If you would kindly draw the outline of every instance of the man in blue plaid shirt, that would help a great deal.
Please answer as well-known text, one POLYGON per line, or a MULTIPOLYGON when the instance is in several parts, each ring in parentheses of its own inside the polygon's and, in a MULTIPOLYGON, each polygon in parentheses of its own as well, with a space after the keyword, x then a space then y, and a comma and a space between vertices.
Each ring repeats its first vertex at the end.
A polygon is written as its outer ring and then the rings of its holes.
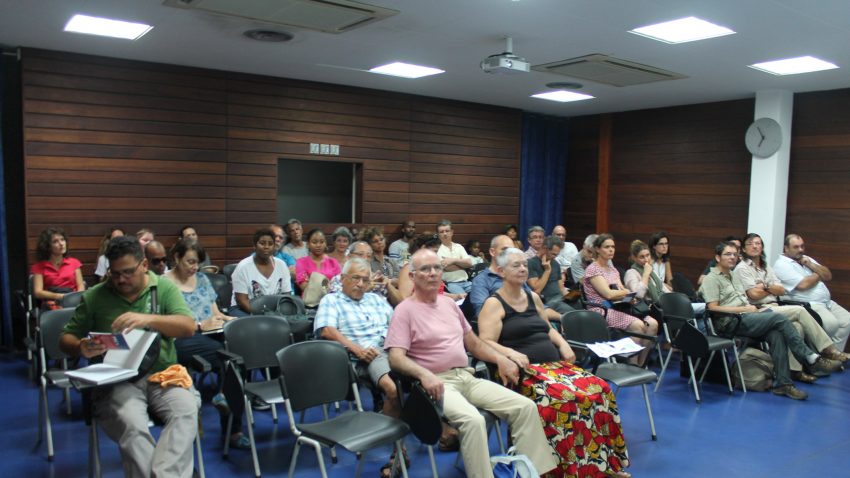
POLYGON ((385 298, 375 293, 365 292, 370 288, 371 266, 367 261, 358 257, 348 259, 343 268, 341 276, 342 288, 340 292, 325 295, 320 302, 314 323, 315 332, 323 338, 341 343, 357 361, 356 366, 359 373, 367 372, 372 382, 378 386, 386 397, 382 409, 383 413, 392 417, 400 417, 400 412, 395 384, 389 376, 390 368, 387 355, 383 348, 384 341, 393 311, 385 298))

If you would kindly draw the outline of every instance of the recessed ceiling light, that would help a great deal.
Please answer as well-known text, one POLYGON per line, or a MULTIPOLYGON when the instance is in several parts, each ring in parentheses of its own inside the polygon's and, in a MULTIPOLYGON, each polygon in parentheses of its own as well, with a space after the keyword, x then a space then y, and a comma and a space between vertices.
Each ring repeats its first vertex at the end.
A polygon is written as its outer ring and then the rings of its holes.
POLYGON ((152 29, 153 27, 149 25, 143 24, 77 14, 70 19, 65 26, 64 31, 133 40, 138 39, 152 29))
POLYGON ((372 68, 368 71, 375 73, 408 78, 417 78, 444 73, 444 70, 435 68, 399 62, 392 63, 372 68))
POLYGON ((532 95, 532 97, 559 102, 568 102, 585 100, 595 98, 591 95, 562 90, 557 90, 555 91, 545 92, 532 95))
POLYGON ((753 64, 748 66, 755 69, 776 75, 787 75, 812 72, 839 68, 837 65, 811 56, 803 56, 799 57, 772 61, 753 64))
POLYGON ((695 17, 687 17, 679 19, 637 28, 628 32, 671 44, 681 43, 717 37, 737 33, 732 30, 695 17))

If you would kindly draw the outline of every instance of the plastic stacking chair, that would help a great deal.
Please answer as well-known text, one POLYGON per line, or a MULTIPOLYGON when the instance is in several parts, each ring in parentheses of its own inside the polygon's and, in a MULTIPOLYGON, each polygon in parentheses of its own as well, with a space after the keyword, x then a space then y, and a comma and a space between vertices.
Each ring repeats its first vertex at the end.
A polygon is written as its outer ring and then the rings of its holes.
POLYGON ((216 303, 219 309, 222 313, 226 313, 230 307, 232 296, 232 286, 227 276, 223 274, 213 273, 205 273, 217 295, 216 303))
POLYGON ((223 266, 221 270, 221 273, 227 277, 228 281, 232 281, 232 275, 238 265, 238 263, 234 263, 232 264, 228 264, 223 266))
MULTIPOLYGON (((647 384, 657 381, 657 376, 654 372, 631 364, 608 361, 602 361, 597 357, 593 360, 594 365, 591 371, 601 378, 616 385, 615 396, 621 387, 638 386, 642 387, 650 425, 652 441, 657 438, 647 386, 647 384)), ((562 318, 562 328, 565 337, 572 346, 589 351, 587 343, 605 342, 610 340, 610 334, 604 317, 596 312, 584 310, 567 312, 562 318)), ((628 335, 632 335, 655 341, 655 337, 625 332, 628 335)))
MULTIPOLYGON (((662 295, 659 302, 662 310, 662 326, 665 336, 672 346, 679 349, 688 362, 690 377, 697 403, 701 403, 701 398, 695 372, 702 360, 706 360, 703 373, 699 380, 701 385, 709 366, 719 350, 721 354, 721 362, 723 366, 730 394, 734 391, 727 361, 725 355, 725 351, 731 349, 738 367, 740 367, 736 345, 734 340, 710 334, 703 334, 697 327, 697 320, 694 316, 690 298, 682 293, 668 293, 662 295)), ((661 372, 655 387, 655 392, 659 388, 673 352, 672 348, 663 359, 661 372)))
POLYGON ((335 446, 339 446, 357 455, 358 465, 354 476, 359 478, 363 462, 362 456, 365 451, 394 442, 403 477, 407 478, 407 470, 403 459, 402 442, 404 437, 409 434, 410 428, 401 420, 372 412, 364 412, 360 401, 356 375, 344 347, 333 341, 309 341, 294 344, 278 352, 277 357, 281 373, 280 387, 285 399, 285 405, 292 432, 297 437, 290 462, 289 477, 293 476, 301 446, 305 444, 315 448, 322 478, 327 477, 321 446, 331 447, 332 462, 336 462, 335 446), (298 424, 294 417, 294 412, 317 406, 345 400, 351 392, 355 398, 356 409, 316 423, 298 424))
MULTIPOLYGON (((225 361, 226 370, 224 380, 237 380, 241 389, 248 419, 248 435, 251 447, 255 476, 259 477, 261 473, 256 451, 256 446, 253 429, 254 420, 250 401, 255 397, 271 405, 273 420, 277 423, 277 413, 275 404, 284 402, 284 398, 277 379, 272 379, 271 369, 278 366, 276 352, 292 343, 289 324, 285 318, 274 316, 247 316, 228 321, 224 326, 226 350, 219 350, 225 361), (243 379, 240 369, 246 370, 246 380, 255 369, 263 371, 266 380, 251 382, 243 379)), ((232 416, 228 421, 225 437, 229 437, 232 429, 232 416)), ((225 440, 223 455, 227 457, 229 450, 229 440, 225 440)))
POLYGON ((48 461, 52 461, 54 457, 54 448, 47 390, 49 385, 63 390, 67 414, 71 415, 70 389, 72 385, 69 379, 65 374, 67 370, 67 356, 59 347, 59 338, 65 326, 74 314, 74 309, 64 309, 50 310, 42 313, 39 318, 38 348, 40 369, 39 434, 38 442, 40 443, 46 431, 48 461), (61 369, 49 369, 48 365, 50 360, 57 361, 61 364, 61 369))
POLYGON ((77 291, 65 294, 61 302, 61 306, 64 308, 76 308, 80 303, 82 299, 83 291, 77 291))

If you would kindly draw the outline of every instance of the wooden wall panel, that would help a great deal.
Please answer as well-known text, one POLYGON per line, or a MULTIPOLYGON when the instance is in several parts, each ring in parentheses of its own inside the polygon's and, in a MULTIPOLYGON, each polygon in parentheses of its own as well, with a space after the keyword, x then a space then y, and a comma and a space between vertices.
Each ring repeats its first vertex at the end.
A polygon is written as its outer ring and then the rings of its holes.
POLYGON ((564 225, 567 230, 567 240, 574 243, 580 250, 584 240, 588 235, 596 232, 596 222, 599 130, 600 124, 598 115, 570 119, 569 127, 569 138, 567 162, 564 225))
MULTIPOLYGON (((751 157, 744 147, 742 134, 752 120, 753 100, 735 101, 611 114, 612 126, 609 203, 609 230, 618 242, 616 264, 626 266, 630 241, 637 239, 647 242, 651 234, 658 230, 666 230, 670 239, 673 268, 695 282, 707 262, 713 255, 713 246, 723 237, 730 234, 744 235, 747 222, 751 157)), ((572 135, 566 214, 571 237, 575 232, 588 233, 595 223, 588 197, 597 184, 591 172, 595 167, 593 155, 599 153, 593 146, 598 137, 597 117, 578 118, 571 123, 572 135), (585 194, 572 194, 571 188, 585 194)))
MULTIPOLYGON (((31 260, 37 235, 47 224, 63 225, 71 236, 75 255, 84 261, 84 274, 93 273, 96 249, 102 234, 114 224, 133 232, 142 227, 152 227, 167 246, 182 225, 194 224, 215 263, 237 262, 251 251, 251 236, 257 228, 277 221, 277 166, 280 159, 339 161, 359 164, 361 179, 359 225, 382 225, 389 241, 396 239, 401 221, 415 219, 423 232, 444 217, 456 223, 456 242, 476 238, 486 242, 506 224, 517 222, 521 113, 517 110, 334 85, 38 50, 25 50, 23 63, 27 233, 31 260), (309 155, 309 143, 340 144, 339 157, 309 155)), ((320 227, 328 233, 341 224, 305 224, 305 229, 320 227)))
POLYGON ((847 260, 847 251, 850 245, 850 160, 850 89, 795 95, 791 149, 791 157, 786 232, 799 234, 805 239, 806 253, 831 269, 834 278, 827 284, 835 301, 846 307, 850 307, 850 264, 847 260))

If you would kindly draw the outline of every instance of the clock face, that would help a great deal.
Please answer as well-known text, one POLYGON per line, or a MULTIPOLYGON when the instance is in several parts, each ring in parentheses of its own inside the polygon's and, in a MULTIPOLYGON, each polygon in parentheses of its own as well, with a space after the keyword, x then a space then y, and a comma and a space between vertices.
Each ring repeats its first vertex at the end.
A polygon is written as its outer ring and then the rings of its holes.
POLYGON ((778 122, 770 118, 759 118, 753 122, 747 130, 745 137, 746 146, 750 153, 757 157, 764 158, 768 157, 776 153, 782 144, 782 132, 781 127, 778 122))

